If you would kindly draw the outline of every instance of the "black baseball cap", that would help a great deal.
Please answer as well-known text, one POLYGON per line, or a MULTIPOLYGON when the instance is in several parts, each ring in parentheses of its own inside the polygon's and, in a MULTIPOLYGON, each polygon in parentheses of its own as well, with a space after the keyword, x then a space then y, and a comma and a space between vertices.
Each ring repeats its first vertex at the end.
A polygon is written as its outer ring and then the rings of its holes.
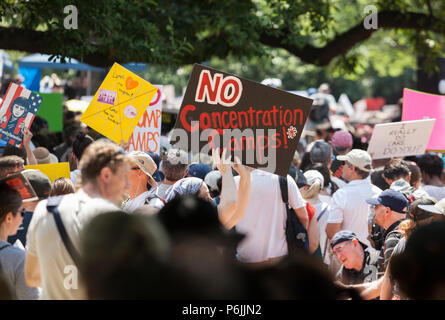
POLYGON ((331 241, 331 248, 333 248, 338 244, 342 242, 349 241, 355 239, 357 239, 361 245, 365 248, 368 246, 366 245, 360 241, 355 233, 349 230, 341 230, 334 235, 331 241))

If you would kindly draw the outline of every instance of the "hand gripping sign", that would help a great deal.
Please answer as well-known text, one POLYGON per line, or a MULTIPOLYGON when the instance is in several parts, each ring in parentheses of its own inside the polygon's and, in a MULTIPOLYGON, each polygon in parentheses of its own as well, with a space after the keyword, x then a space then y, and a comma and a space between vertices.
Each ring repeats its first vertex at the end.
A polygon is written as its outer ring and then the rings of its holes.
POLYGON ((310 111, 312 100, 210 68, 195 64, 191 74, 174 130, 170 139, 172 145, 190 152, 210 154, 212 148, 228 149, 232 156, 238 156, 242 161, 246 165, 280 175, 286 176, 296 149, 305 123, 310 111))

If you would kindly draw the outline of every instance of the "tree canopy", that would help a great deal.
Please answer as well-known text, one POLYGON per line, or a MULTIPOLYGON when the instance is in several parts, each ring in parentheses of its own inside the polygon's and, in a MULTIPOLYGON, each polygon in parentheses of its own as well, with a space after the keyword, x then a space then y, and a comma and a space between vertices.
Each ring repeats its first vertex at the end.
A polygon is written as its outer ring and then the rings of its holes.
POLYGON ((364 0, 298 1, 270 0, 180 0, 96 0, 92 1, 66 0, 3 0, 0 4, 1 21, 0 26, 0 45, 1 49, 46 53, 75 58, 93 65, 107 67, 116 61, 122 63, 134 61, 177 66, 219 58, 224 59, 229 56, 250 58, 264 55, 271 48, 283 49, 307 63, 319 66, 327 66, 334 60, 345 69, 354 70, 369 53, 359 51, 356 46, 382 30, 394 30, 392 42, 381 43, 382 46, 404 46, 407 51, 415 52, 425 57, 431 66, 443 50, 445 29, 445 3, 441 0, 376 0, 375 5, 378 10, 378 29, 365 29, 363 23, 366 18, 364 8, 370 3, 364 0), (68 14, 63 12, 66 5, 75 5, 78 12, 78 29, 64 29, 64 22, 68 14))

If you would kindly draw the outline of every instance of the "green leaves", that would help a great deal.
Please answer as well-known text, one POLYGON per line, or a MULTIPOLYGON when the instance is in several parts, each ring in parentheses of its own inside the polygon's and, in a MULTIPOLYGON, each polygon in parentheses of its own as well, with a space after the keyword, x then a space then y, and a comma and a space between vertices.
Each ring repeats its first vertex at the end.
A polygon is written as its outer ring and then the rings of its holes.
MULTIPOLYGON (((16 27, 23 29, 43 31, 37 37, 26 40, 26 49, 43 47, 53 54, 76 57, 101 66, 109 66, 115 61, 123 63, 137 61, 173 66, 210 60, 214 57, 230 57, 251 59, 271 55, 265 48, 265 43, 275 48, 285 48, 296 55, 313 63, 330 61, 313 48, 323 48, 339 35, 360 24, 365 15, 364 7, 371 3, 367 0, 321 0, 315 1, 295 0, 291 1, 281 0, 180 0, 93 0, 89 1, 67 0, 2 0, 0 4, 1 26, 16 27), (75 5, 78 12, 78 30, 68 30, 64 29, 64 21, 67 16, 63 11, 66 5, 75 5)), ((413 56, 417 51, 427 58, 429 66, 434 59, 441 54, 440 48, 444 46, 443 36, 424 31, 391 31, 390 36, 397 45, 393 48, 379 34, 389 35, 383 30, 378 30, 372 38, 353 47, 348 53, 334 51, 333 56, 343 55, 331 63, 331 67, 344 73, 363 73, 373 59, 384 51, 384 56, 373 66, 380 75, 388 74, 393 75, 400 74, 406 64, 411 63, 402 52, 408 52, 413 56), (399 50, 402 41, 404 49, 399 50), (359 48, 365 46, 367 51, 359 48), (395 52, 392 58, 390 52, 395 52)), ((376 0, 375 4, 379 10, 396 10, 400 12, 417 12, 429 14, 431 7, 437 20, 426 16, 423 23, 438 30, 445 28, 445 22, 439 19, 445 17, 445 4, 439 0, 376 0)), ((0 43, 4 49, 8 49, 8 44, 0 43)))

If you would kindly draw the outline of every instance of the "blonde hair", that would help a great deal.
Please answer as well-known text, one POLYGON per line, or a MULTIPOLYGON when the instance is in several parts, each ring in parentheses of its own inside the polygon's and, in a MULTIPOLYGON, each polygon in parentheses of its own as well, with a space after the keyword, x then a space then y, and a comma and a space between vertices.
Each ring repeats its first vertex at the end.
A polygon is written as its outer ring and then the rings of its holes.
POLYGON ((417 218, 428 212, 418 207, 420 205, 433 205, 437 202, 434 198, 430 197, 423 197, 415 201, 410 205, 409 213, 410 219, 407 219, 401 222, 398 228, 399 232, 400 230, 407 240, 411 235, 417 226, 417 218))
POLYGON ((317 196, 321 190, 323 186, 320 180, 316 180, 310 187, 301 191, 302 195, 303 198, 307 200, 307 199, 311 199, 317 196))

